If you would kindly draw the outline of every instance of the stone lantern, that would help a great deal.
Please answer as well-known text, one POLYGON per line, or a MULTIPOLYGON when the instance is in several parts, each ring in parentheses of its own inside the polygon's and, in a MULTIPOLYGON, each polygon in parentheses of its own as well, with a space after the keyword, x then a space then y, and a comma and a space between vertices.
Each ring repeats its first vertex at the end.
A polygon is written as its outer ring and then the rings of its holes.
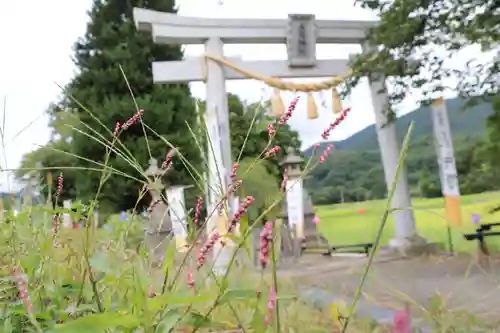
POLYGON ((291 237, 283 237, 282 244, 282 252, 284 256, 288 256, 292 254, 297 255, 300 250, 295 247, 312 246, 319 246, 328 244, 327 240, 318 232, 317 226, 313 221, 315 214, 311 199, 308 193, 303 187, 302 177, 304 160, 293 151, 289 150, 287 156, 280 164, 286 173, 288 178, 285 199, 281 216, 284 225, 290 230, 291 237))
POLYGON ((164 202, 162 196, 162 191, 164 190, 164 186, 162 182, 162 178, 164 171, 158 167, 158 161, 152 157, 149 162, 150 164, 145 173, 149 180, 147 188, 151 196, 151 201, 149 204, 148 213, 149 211, 148 219, 145 226, 145 242, 152 256, 155 261, 160 259, 164 253, 169 243, 169 238, 171 238, 172 226, 171 220, 168 211, 167 206, 164 202))

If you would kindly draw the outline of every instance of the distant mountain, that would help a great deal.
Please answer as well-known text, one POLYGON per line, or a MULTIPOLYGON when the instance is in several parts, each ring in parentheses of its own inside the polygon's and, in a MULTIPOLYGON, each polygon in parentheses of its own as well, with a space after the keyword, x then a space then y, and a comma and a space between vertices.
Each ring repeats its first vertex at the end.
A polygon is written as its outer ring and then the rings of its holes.
MULTIPOLYGON (((464 108, 466 100, 459 98, 455 98, 446 100, 451 129, 454 135, 473 136, 471 137, 482 136, 485 130, 485 120, 492 112, 492 105, 488 103, 480 104, 465 110, 464 108)), ((412 140, 416 140, 432 133, 431 111, 430 107, 422 107, 413 111, 398 118, 396 122, 396 130, 401 141, 407 131, 409 125, 413 120, 414 126, 412 140)), ((370 125, 345 140, 334 142, 336 150, 363 151, 378 150, 378 144, 375 125, 370 125)), ((324 150, 328 144, 333 143, 324 141, 320 143, 319 151, 324 150)), ((304 156, 311 156, 312 150, 312 146, 304 151, 304 156)))

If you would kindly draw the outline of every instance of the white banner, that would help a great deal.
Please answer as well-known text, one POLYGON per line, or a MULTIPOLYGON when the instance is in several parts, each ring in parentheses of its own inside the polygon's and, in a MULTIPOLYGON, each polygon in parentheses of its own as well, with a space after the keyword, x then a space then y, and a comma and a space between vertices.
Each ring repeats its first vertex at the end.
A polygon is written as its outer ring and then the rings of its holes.
POLYGON ((172 228, 175 236, 178 237, 187 237, 187 226, 185 206, 184 193, 184 187, 182 186, 169 187, 171 188, 166 189, 166 194, 168 203, 169 213, 172 224, 172 228))
POLYGON ((289 179, 286 185, 286 191, 287 189, 286 198, 287 204, 288 220, 290 227, 295 227, 297 232, 297 236, 301 237, 303 232, 304 209, 303 204, 303 194, 302 179, 289 179))
POLYGON ((433 104, 431 113, 433 126, 435 144, 439 167, 442 192, 444 196, 460 196, 459 185, 457 173, 451 132, 447 110, 445 101, 441 98, 436 100, 433 104))

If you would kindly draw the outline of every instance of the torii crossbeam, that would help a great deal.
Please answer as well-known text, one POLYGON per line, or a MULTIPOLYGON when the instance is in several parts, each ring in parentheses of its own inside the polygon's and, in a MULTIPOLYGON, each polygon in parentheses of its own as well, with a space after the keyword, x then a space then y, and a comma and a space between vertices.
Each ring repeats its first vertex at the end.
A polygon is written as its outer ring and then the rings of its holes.
MULTIPOLYGON (((367 31, 378 22, 372 21, 351 21, 315 20, 314 15, 292 14, 288 19, 221 19, 184 17, 173 14, 138 8, 134 8, 134 20, 137 27, 142 30, 151 32, 154 42, 162 44, 204 44, 206 54, 212 57, 224 58, 223 43, 256 44, 287 43, 288 60, 278 61, 243 61, 239 59, 227 59, 239 66, 253 72, 275 77, 328 77, 343 74, 348 70, 348 59, 316 60, 316 43, 363 44, 367 31)), ((208 149, 209 171, 208 175, 209 201, 209 213, 222 195, 214 189, 226 189, 230 181, 230 173, 232 164, 229 129, 229 118, 225 79, 245 79, 244 75, 217 62, 201 57, 179 61, 153 63, 153 77, 155 83, 188 82, 206 80, 207 108, 205 116, 209 137, 214 146, 208 149)), ((396 171, 399 152, 399 146, 394 126, 386 126, 386 117, 383 110, 387 101, 386 95, 378 93, 384 86, 384 81, 371 83, 379 143, 388 187, 392 184, 396 171)), ((416 230, 412 211, 406 210, 394 213, 396 237, 403 238, 412 236, 416 230)), ((411 207, 408 183, 405 175, 399 179, 396 195, 393 203, 394 207, 411 207)), ((223 272, 228 263, 227 252, 219 255, 217 250, 215 256, 220 258, 214 265, 216 273, 219 267, 223 272)), ((208 221, 207 230, 211 231, 215 226, 213 221, 208 221)))

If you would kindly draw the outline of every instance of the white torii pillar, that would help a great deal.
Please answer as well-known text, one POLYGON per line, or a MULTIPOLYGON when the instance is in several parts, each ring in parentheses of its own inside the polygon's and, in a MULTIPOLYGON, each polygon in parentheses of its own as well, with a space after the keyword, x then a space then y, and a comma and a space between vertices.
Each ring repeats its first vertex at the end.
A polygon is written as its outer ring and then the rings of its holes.
MULTIPOLYGON (((285 43, 296 37, 290 25, 290 21, 285 19, 217 19, 184 17, 173 14, 138 8, 134 8, 134 22, 139 29, 151 32, 154 42, 161 44, 204 44, 208 55, 223 57, 223 43, 258 44, 285 43)), ((212 204, 217 201, 220 194, 214 192, 214 188, 225 188, 229 182, 229 172, 232 166, 230 150, 229 121, 225 82, 226 79, 245 79, 246 77, 231 69, 209 60, 205 69, 203 58, 197 58, 180 61, 166 61, 152 62, 154 83, 194 82, 204 80, 203 74, 207 74, 207 103, 206 118, 210 139, 214 146, 214 153, 209 147, 209 188, 211 193, 210 200, 212 204), (216 169, 215 165, 219 167, 221 183, 216 169)), ((367 30, 377 23, 373 21, 350 21, 316 20, 312 17, 313 33, 306 36, 315 40, 307 40, 312 46, 313 59, 306 59, 305 64, 293 62, 289 53, 289 61, 242 61, 238 59, 229 59, 234 63, 249 71, 269 76, 285 78, 316 77, 329 77, 346 73, 349 69, 347 60, 315 60, 315 43, 362 44, 365 39, 367 30)), ((379 140, 382 160, 388 184, 392 183, 399 150, 394 124, 385 127, 377 126, 377 132, 379 140)), ((415 223, 412 211, 394 214, 396 239, 408 238, 415 233, 415 223)), ((411 203, 407 179, 404 174, 399 180, 396 197, 400 198, 393 201, 393 207, 407 208, 398 204, 411 203)), ((380 86, 373 82, 372 88, 377 124, 384 118, 384 104, 378 102, 385 100, 385 96, 373 95, 380 86)), ((208 231, 213 228, 214 222, 209 222, 208 231)), ((397 245, 402 242, 392 242, 397 245)))

